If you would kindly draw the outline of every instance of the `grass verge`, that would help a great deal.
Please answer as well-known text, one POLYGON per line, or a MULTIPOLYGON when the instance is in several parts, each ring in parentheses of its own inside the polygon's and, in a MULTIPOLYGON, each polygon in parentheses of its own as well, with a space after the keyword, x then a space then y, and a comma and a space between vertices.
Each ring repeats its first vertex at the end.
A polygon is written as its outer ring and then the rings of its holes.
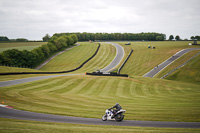
POLYGON ((43 133, 47 133, 51 132, 56 133, 70 132, 91 133, 97 132, 112 133, 122 133, 120 132, 127 133, 133 133, 131 132, 138 133, 142 133, 140 132, 147 133, 158 133, 164 132, 173 133, 177 132, 186 133, 195 133, 200 132, 200 129, 193 129, 173 128, 163 128, 143 127, 137 127, 117 126, 109 126, 93 125, 73 124, 60 123, 44 122, 29 121, 21 120, 8 119, 0 118, 0 127, 1 133, 14 133, 18 132, 23 133, 33 133, 38 132, 43 133))

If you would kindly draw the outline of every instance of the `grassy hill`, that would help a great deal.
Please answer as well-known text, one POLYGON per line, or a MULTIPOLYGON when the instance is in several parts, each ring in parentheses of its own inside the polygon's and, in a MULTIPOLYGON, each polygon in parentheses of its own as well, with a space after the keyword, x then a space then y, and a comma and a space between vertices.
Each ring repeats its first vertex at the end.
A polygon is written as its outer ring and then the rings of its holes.
POLYGON ((165 79, 180 81, 184 82, 188 82, 196 84, 199 84, 200 86, 200 55, 199 55, 196 57, 187 64, 170 75, 165 79))
MULTIPOLYGON (((0 71, 1 73, 8 72, 21 72, 40 71, 64 71, 73 69, 79 66, 86 60, 93 55, 96 50, 98 46, 98 44, 94 43, 83 42, 79 42, 81 45, 70 50, 56 57, 43 67, 42 66, 41 70, 37 70, 25 68, 9 67, 0 66, 0 71)), ((114 59, 116 52, 116 51, 115 47, 110 44, 102 43, 100 48, 99 51, 95 57, 87 63, 80 69, 72 73, 79 73, 92 72, 105 67, 106 66, 114 59)), ((12 80, 16 79, 29 77, 36 76, 40 76, 41 74, 40 75, 34 74, 36 75, 33 74, 29 75, 8 75, 0 76, 0 81, 12 80)))
MULTIPOLYGON (((129 74, 129 78, 115 77, 81 76, 58 77, 31 82, 8 87, 0 87, 0 102, 3 101, 7 104, 17 109, 54 114, 82 117, 101 118, 104 113, 105 109, 112 107, 117 102, 121 104, 123 108, 127 110, 125 117, 126 120, 170 121, 195 122, 200 122, 200 98, 200 89, 199 79, 200 71, 199 56, 194 59, 185 66, 174 73, 166 79, 159 79, 160 76, 177 66, 198 52, 196 51, 192 51, 185 55, 169 66, 158 75, 156 76, 159 78, 146 78, 141 76, 182 49, 186 48, 199 47, 197 46, 189 46, 187 42, 131 42, 131 45, 123 45, 127 42, 116 42, 123 46, 127 56, 132 48, 134 51, 121 73, 129 74), (149 49, 147 45, 155 46, 157 49, 149 49)), ((45 123, 41 122, 37 123, 29 121, 12 120, 4 119, 0 119, 0 127, 13 130, 10 128, 14 126, 16 131, 24 129, 23 124, 27 125, 29 129, 38 130, 42 127, 44 132, 50 131, 78 131, 93 132, 97 131, 114 132, 169 132, 199 132, 199 129, 180 129, 127 127, 101 126, 67 124, 45 123)), ((74 48, 55 58, 39 71, 51 71, 64 70, 76 67, 89 57, 97 49, 97 44, 82 42, 80 46, 74 48)), ((101 47, 97 55, 82 68, 74 73, 92 72, 96 69, 100 69, 108 65, 112 61, 115 56, 116 52, 115 48, 109 44, 102 43, 101 47)), ((21 75, 19 76, 0 76, 1 78, 5 78, 7 80, 26 77, 27 75, 21 75)))
MULTIPOLYGON (((57 56, 43 67, 39 70, 44 71, 64 71, 73 69, 79 67, 80 65, 94 54, 98 46, 98 44, 97 43, 79 42, 80 46, 74 48, 58 56, 57 56)), ((114 59, 115 55, 115 49, 111 44, 107 44, 101 43, 101 46, 96 56, 91 60, 87 63, 79 70, 74 73, 79 73, 92 72, 96 70, 94 69, 100 69, 108 65, 114 59)))
POLYGON ((133 77, 129 78, 107 77, 85 76, 72 76, 68 77, 60 77, 43 80, 7 87, 1 87, 0 92, 1 97, 0 101, 5 101, 5 103, 17 109, 27 110, 36 112, 40 112, 63 115, 84 117, 101 118, 105 110, 106 109, 112 107, 117 101, 121 104, 123 108, 127 110, 126 115, 126 119, 132 120, 175 121, 189 121, 193 122, 196 121, 200 122, 200 98, 200 85, 188 84, 188 83, 157 79, 153 78, 133 77))
POLYGON ((90 57, 94 54, 98 46, 98 44, 96 43, 80 43, 80 46, 75 47, 57 56, 48 63, 43 67, 39 70, 44 71, 64 71, 73 69, 78 67, 79 66, 90 57))
POLYGON ((125 73, 125 74, 141 76, 143 75, 159 64, 161 63, 173 55, 177 52, 183 49, 188 48, 199 47, 197 46, 189 46, 189 41, 177 42, 173 41, 164 41, 162 42, 131 42, 131 45, 123 45, 127 42, 119 42, 125 49, 125 50, 128 54, 132 48, 134 51, 129 59, 127 63, 122 70, 121 73, 125 73), (148 46, 150 45, 156 47, 156 49, 149 49, 148 46))

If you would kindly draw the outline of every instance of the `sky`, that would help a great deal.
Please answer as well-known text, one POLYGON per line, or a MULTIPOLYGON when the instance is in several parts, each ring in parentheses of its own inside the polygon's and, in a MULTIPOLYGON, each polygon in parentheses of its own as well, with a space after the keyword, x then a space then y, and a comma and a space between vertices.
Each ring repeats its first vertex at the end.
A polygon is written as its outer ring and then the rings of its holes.
POLYGON ((99 32, 106 33, 130 33, 153 32, 166 34, 168 40, 170 34, 174 36, 179 35, 181 39, 188 39, 192 36, 200 35, 200 0, 0 0, 0 36, 6 36, 10 39, 23 38, 30 40, 41 40, 47 33, 51 36, 55 33, 78 32, 86 32, 95 33, 99 32))

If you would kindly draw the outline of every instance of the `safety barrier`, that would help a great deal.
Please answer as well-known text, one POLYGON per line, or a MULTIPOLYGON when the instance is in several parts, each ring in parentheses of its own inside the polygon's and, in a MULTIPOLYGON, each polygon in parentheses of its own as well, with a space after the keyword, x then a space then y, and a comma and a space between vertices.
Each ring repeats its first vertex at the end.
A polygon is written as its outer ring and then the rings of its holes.
POLYGON ((86 73, 86 75, 100 76, 116 76, 125 77, 129 77, 127 76, 129 75, 125 74, 111 73, 107 73, 97 72, 98 73, 95 72, 91 73, 86 73))
POLYGON ((133 48, 129 54, 126 59, 118 70, 117 74, 118 73, 119 75, 122 68, 123 68, 126 62, 127 62, 133 51, 133 48))

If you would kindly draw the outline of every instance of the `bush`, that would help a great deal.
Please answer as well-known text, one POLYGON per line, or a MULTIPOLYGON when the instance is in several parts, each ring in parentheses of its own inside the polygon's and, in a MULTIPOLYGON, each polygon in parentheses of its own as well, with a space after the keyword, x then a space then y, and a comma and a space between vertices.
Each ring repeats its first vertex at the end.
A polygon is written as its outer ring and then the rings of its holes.
POLYGON ((57 49, 55 45, 52 44, 54 43, 48 42, 47 45, 51 53, 55 52, 56 50, 57 52, 57 49))
POLYGON ((72 45, 75 43, 72 37, 70 36, 68 36, 67 39, 67 44, 71 46, 72 45))
POLYGON ((74 43, 77 43, 78 39, 78 38, 75 34, 71 34, 73 35, 70 35, 73 40, 74 40, 74 43))
POLYGON ((57 48, 57 49, 61 49, 65 47, 67 47, 67 43, 68 39, 64 36, 62 36, 60 37, 55 40, 55 44, 57 48))
POLYGON ((41 46, 42 51, 44 54, 45 58, 46 58, 50 55, 50 51, 48 46, 47 45, 47 44, 41 46))
POLYGON ((39 48, 34 48, 36 49, 32 50, 32 54, 33 52, 34 54, 39 62, 40 62, 45 59, 45 56, 43 52, 41 47, 37 47, 39 48))

